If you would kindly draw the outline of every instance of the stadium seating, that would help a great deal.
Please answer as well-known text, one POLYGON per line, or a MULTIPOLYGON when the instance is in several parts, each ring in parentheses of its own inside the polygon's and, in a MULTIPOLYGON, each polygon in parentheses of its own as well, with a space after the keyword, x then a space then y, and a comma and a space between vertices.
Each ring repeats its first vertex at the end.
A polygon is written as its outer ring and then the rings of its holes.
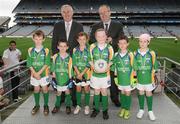
POLYGON ((21 0, 12 12, 15 13, 15 21, 17 25, 11 28, 6 32, 0 35, 7 36, 31 36, 34 30, 40 29, 44 31, 46 35, 52 35, 53 25, 59 21, 63 19, 60 13, 60 7, 64 4, 69 4, 73 6, 74 10, 74 14, 73 19, 83 24, 85 29, 85 32, 90 33, 90 26, 100 20, 99 18, 98 9, 100 5, 105 4, 110 5, 112 12, 111 16, 113 20, 120 21, 125 26, 124 31, 127 36, 132 37, 138 37, 142 33, 150 33, 154 37, 179 37, 180 17, 180 0, 103 0, 105 1, 99 0, 79 0, 78 2, 74 0, 63 1, 59 0, 21 0))

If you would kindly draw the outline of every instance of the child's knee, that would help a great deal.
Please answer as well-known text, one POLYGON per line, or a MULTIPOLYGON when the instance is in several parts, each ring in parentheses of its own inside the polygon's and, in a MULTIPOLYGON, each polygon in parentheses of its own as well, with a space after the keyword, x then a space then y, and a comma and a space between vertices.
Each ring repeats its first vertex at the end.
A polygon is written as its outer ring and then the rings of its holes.
POLYGON ((146 96, 152 96, 152 92, 150 91, 146 91, 146 96))
POLYGON ((40 86, 34 86, 34 91, 35 93, 39 93, 40 91, 40 86))
POLYGON ((77 92, 81 92, 81 86, 76 86, 76 90, 77 92))

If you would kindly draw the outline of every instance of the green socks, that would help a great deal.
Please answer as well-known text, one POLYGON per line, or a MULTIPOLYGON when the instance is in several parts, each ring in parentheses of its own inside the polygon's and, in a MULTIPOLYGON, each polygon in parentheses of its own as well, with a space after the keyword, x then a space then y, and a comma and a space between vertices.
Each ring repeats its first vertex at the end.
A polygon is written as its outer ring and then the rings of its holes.
POLYGON ((130 110, 131 102, 131 95, 129 96, 125 96, 125 108, 126 110, 130 110))
POLYGON ((49 94, 49 92, 45 93, 43 93, 44 101, 44 106, 48 106, 49 94))
POLYGON ((65 102, 66 106, 66 107, 70 107, 71 105, 71 95, 70 94, 66 94, 65 102))
POLYGON ((153 97, 151 96, 146 96, 148 108, 148 111, 152 111, 152 107, 153 97))
POLYGON ((106 111, 108 108, 108 96, 102 96, 102 107, 103 111, 106 111))
POLYGON ((85 106, 89 106, 90 96, 90 91, 89 93, 85 93, 85 106))
POLYGON ((34 93, 35 105, 36 106, 41 106, 39 105, 40 97, 40 93, 34 93))
POLYGON ((144 99, 145 95, 144 94, 142 95, 139 94, 138 97, 140 109, 144 109, 144 99))
POLYGON ((99 111, 99 107, 100 99, 100 95, 94 95, 94 102, 95 108, 98 112, 99 111))
POLYGON ((61 96, 56 96, 55 108, 56 107, 60 107, 61 96))
POLYGON ((81 106, 81 94, 83 93, 79 92, 76 92, 77 105, 81 106))
POLYGON ((120 96, 121 104, 121 108, 124 109, 125 109, 125 94, 122 94, 121 92, 120 96))

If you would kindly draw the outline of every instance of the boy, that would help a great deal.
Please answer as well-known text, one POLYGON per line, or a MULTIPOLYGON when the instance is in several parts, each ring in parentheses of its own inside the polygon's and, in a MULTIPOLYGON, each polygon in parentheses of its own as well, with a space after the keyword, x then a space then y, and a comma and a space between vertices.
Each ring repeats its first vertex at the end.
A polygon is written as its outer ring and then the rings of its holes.
POLYGON ((44 39, 45 41, 45 36, 43 32, 41 30, 37 30, 33 35, 33 39, 35 46, 28 49, 27 64, 27 65, 30 69, 31 73, 31 77, 30 82, 33 87, 34 85, 34 93, 35 105, 33 109, 32 110, 32 115, 35 115, 38 111, 40 107, 39 103, 40 97, 40 90, 42 86, 42 88, 44 99, 44 115, 48 115, 49 113, 48 101, 49 97, 48 86, 49 82, 48 81, 49 68, 50 64, 50 53, 48 48, 44 48, 43 45, 44 39))
POLYGON ((89 106, 90 94, 90 85, 89 87, 90 81, 90 76, 89 53, 89 47, 87 46, 88 36, 86 33, 82 32, 80 32, 77 37, 77 40, 79 44, 80 45, 73 49, 73 66, 75 71, 76 77, 76 93, 77 105, 74 111, 74 114, 78 114, 80 112, 81 108, 81 95, 82 89, 84 86, 85 94, 85 107, 84 114, 87 115, 89 114, 90 110, 89 106))
POLYGON ((69 83, 72 77, 72 71, 73 73, 72 64, 72 59, 68 53, 67 54, 68 46, 68 45, 66 40, 62 40, 58 41, 57 47, 59 51, 59 53, 55 54, 53 57, 52 67, 53 77, 54 78, 56 79, 57 85, 56 99, 55 106, 52 111, 53 115, 54 114, 58 112, 60 108, 61 94, 63 92, 65 92, 65 98, 66 110, 66 114, 70 114, 71 112, 71 98, 69 86, 69 83))
POLYGON ((141 119, 143 117, 144 113, 144 99, 145 95, 146 95, 148 110, 149 119, 151 120, 155 120, 156 119, 154 114, 152 110, 153 97, 152 96, 152 90, 153 90, 155 85, 154 78, 155 72, 157 71, 158 67, 157 59, 156 56, 155 52, 149 49, 148 46, 150 43, 150 41, 151 39, 149 34, 141 34, 139 38, 139 43, 140 49, 137 50, 137 52, 135 52, 135 68, 137 76, 137 82, 138 80, 137 88, 139 91, 138 97, 140 109, 138 113, 137 114, 137 118, 141 119))
POLYGON ((90 63, 92 71, 91 83, 90 85, 94 90, 94 103, 95 107, 91 115, 92 118, 95 118, 99 112, 100 94, 101 92, 102 98, 103 117, 105 120, 109 118, 108 111, 108 97, 107 90, 110 85, 110 67, 112 64, 112 60, 114 53, 112 46, 106 43, 107 38, 106 31, 103 29, 98 29, 95 33, 95 37, 97 41, 97 43, 92 44, 90 47, 90 56, 91 60, 90 63))
POLYGON ((127 50, 129 43, 127 36, 120 36, 118 40, 118 44, 119 50, 115 55, 113 59, 113 64, 112 69, 116 72, 117 78, 117 83, 116 81, 119 90, 121 90, 120 98, 121 100, 121 110, 118 115, 120 117, 124 117, 124 119, 129 119, 130 115, 130 111, 129 113, 131 102, 131 92, 132 88, 131 86, 133 75, 133 66, 134 56, 132 52, 130 52, 127 50))

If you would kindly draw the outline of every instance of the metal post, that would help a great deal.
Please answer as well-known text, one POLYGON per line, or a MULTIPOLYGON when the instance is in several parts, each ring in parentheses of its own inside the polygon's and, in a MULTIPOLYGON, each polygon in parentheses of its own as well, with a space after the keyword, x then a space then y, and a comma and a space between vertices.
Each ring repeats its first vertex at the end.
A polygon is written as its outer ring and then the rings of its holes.
MULTIPOLYGON (((166 73, 166 59, 164 57, 163 66, 163 77, 162 78, 163 84, 165 83, 166 73)), ((163 86, 161 91, 162 91, 163 94, 164 92, 164 86, 163 86)))

